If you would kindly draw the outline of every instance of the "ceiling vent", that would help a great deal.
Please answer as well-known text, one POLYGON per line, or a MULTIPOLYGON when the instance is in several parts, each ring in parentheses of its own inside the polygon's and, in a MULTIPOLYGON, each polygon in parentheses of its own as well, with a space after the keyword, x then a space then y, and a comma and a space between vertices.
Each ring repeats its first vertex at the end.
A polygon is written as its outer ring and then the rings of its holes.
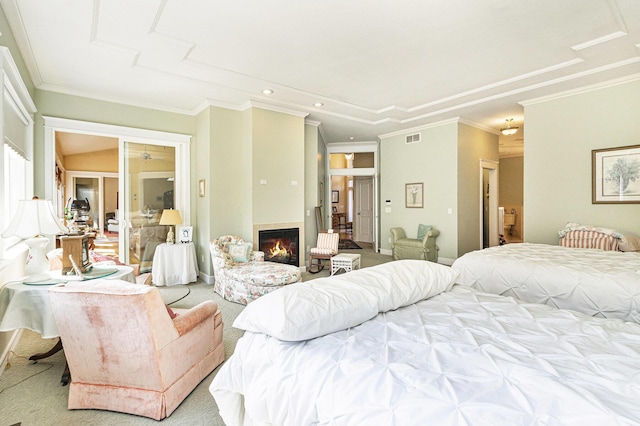
POLYGON ((405 143, 408 144, 420 142, 421 138, 421 134, 419 133, 411 135, 407 135, 405 139, 405 143))

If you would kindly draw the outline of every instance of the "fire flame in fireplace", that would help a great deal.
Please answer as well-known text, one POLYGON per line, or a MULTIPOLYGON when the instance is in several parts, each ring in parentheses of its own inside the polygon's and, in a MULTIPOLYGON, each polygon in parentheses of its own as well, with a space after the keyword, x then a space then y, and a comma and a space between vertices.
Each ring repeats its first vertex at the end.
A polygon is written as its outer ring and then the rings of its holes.
POLYGON ((289 254, 286 248, 282 247, 281 246, 281 242, 282 241, 278 240, 275 246, 270 249, 270 256, 271 258, 278 257, 287 257, 289 254))

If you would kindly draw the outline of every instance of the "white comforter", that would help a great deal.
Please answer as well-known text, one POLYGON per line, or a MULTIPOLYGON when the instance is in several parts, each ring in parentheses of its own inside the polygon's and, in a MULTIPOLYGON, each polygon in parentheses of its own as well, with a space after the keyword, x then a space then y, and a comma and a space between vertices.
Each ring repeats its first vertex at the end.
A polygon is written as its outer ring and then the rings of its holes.
POLYGON ((616 320, 593 318, 539 304, 524 304, 511 299, 455 285, 452 290, 418 303, 380 314, 361 325, 302 342, 285 342, 261 333, 247 332, 238 342, 235 352, 216 375, 210 387, 226 424, 325 425, 503 425, 559 424, 599 425, 640 424, 640 325, 616 320))
POLYGON ((514 297, 528 302, 543 303, 565 309, 572 309, 595 317, 617 318, 640 323, 640 253, 571 248, 540 244, 522 243, 524 244, 510 244, 467 253, 455 261, 451 267, 461 273, 456 283, 475 288, 487 292, 514 297))

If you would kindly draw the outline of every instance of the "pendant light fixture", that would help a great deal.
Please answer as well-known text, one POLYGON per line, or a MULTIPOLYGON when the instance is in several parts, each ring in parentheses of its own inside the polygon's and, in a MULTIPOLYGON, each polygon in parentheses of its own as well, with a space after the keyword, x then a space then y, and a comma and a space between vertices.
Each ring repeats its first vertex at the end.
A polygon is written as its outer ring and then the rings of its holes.
POLYGON ((501 128, 501 133, 504 135, 512 135, 516 133, 518 131, 519 127, 515 126, 513 118, 509 119, 507 119, 506 118, 504 127, 501 128))

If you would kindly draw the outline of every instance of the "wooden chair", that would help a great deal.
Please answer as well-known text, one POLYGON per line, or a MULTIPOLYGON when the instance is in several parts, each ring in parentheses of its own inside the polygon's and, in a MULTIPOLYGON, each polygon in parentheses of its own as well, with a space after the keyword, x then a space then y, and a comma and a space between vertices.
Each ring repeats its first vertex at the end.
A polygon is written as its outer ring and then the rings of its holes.
POLYGON ((338 253, 339 237, 339 233, 321 233, 318 234, 316 247, 311 248, 309 258, 309 272, 314 274, 320 272, 324 267, 321 260, 329 260, 338 253), (314 266, 314 258, 316 262, 314 266))

